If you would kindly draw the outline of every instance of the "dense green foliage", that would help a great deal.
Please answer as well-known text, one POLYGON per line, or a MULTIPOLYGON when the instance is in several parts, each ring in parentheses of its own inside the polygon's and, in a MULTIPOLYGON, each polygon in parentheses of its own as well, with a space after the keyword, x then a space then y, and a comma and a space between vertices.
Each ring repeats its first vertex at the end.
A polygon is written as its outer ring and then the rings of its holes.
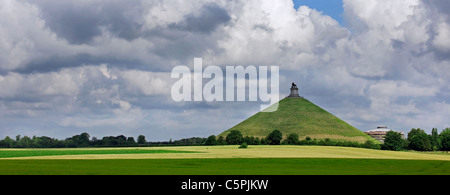
POLYGON ((447 128, 441 132, 439 136, 441 145, 440 144, 441 150, 446 151, 450 151, 450 128, 447 128))
POLYGON ((230 131, 226 138, 212 135, 207 138, 193 137, 173 141, 157 142, 149 142, 145 141, 145 136, 139 135, 137 143, 133 137, 126 137, 122 135, 116 136, 107 136, 100 139, 93 137, 91 140, 88 132, 73 136, 64 140, 60 140, 44 136, 40 137, 33 136, 32 138, 26 136, 22 137, 18 135, 15 140, 8 137, 0 141, 0 148, 64 148, 87 147, 113 147, 118 146, 122 147, 153 146, 188 146, 211 145, 239 145, 245 142, 249 145, 276 145, 280 144, 287 145, 310 145, 355 147, 376 149, 395 150, 438 151, 450 151, 450 128, 446 128, 439 135, 437 129, 433 129, 431 135, 427 135, 423 129, 412 129, 408 134, 408 140, 402 139, 400 134, 390 130, 386 135, 384 144, 380 144, 369 139, 364 143, 353 141, 346 141, 327 138, 323 139, 313 139, 307 136, 304 140, 299 140, 299 135, 296 133, 290 133, 284 140, 281 130, 274 130, 264 138, 261 139, 257 137, 249 136, 243 137, 241 131, 237 130, 230 131))
MULTIPOLYGON (((225 139, 220 135, 217 139, 214 135, 204 138, 195 137, 165 142, 145 142, 145 144, 137 144, 132 137, 126 137, 122 135, 118 136, 108 136, 104 137, 100 140, 95 137, 89 140, 89 134, 83 133, 64 140, 60 140, 43 136, 44 137, 39 137, 33 136, 33 138, 16 136, 16 141, 7 136, 4 140, 0 140, 0 148, 65 148, 88 147, 136 147, 141 146, 145 147, 150 146, 181 146, 216 145, 239 145, 245 142, 249 145, 277 145, 281 144, 304 145, 344 146, 349 147, 357 147, 379 149, 379 145, 369 140, 363 144, 358 142, 334 140, 330 139, 321 139, 323 140, 312 139, 308 137, 303 141, 298 140, 298 135, 293 134, 283 140, 281 131, 275 130, 265 138, 259 139, 258 137, 248 136, 243 137, 241 132, 237 130, 233 130, 225 139)), ((138 140, 145 140, 145 136, 139 136, 138 140)))
POLYGON ((403 139, 402 138, 400 133, 398 132, 392 131, 388 131, 385 138, 384 143, 382 146, 382 149, 388 150, 392 150, 399 151, 403 149, 403 147, 405 140, 403 139))
POLYGON ((225 140, 228 145, 238 145, 242 143, 243 141, 243 137, 241 132, 237 130, 233 130, 226 136, 226 140, 225 140))
POLYGON ((146 144, 147 141, 146 140, 144 135, 139 135, 138 138, 137 144, 146 144))
POLYGON ((240 158, 224 159, 220 158, 218 159, 119 159, 95 160, 0 160, 0 167, 8 167, 5 169, 0 169, 0 175, 114 175, 323 175, 371 175, 375 174, 380 175, 397 175, 401 174, 408 175, 446 175, 450 174, 450 161, 422 160, 363 159, 338 159, 316 158, 240 158))
POLYGON ((382 149, 391 150, 405 150, 426 151, 450 151, 450 128, 445 128, 439 135, 437 128, 432 128, 430 136, 422 129, 418 128, 414 128, 408 133, 408 137, 406 140, 402 139, 400 134, 392 131, 388 132, 386 135, 382 149))
POLYGON ((290 133, 284 141, 283 144, 294 145, 298 144, 299 140, 299 138, 298 134, 294 133, 291 133, 291 135, 290 133))
MULTIPOLYGON (((376 149, 380 149, 381 145, 377 143, 370 140, 368 140, 364 143, 360 143, 355 141, 346 141, 329 139, 329 138, 319 140, 317 139, 312 139, 308 137, 304 140, 300 140, 297 134, 293 133, 289 135, 286 139, 282 139, 282 133, 278 130, 274 130, 268 135, 264 138, 260 139, 256 137, 250 136, 246 136, 242 138, 242 134, 237 130, 232 130, 230 134, 227 136, 227 140, 228 145, 238 145, 244 142, 250 145, 277 145, 281 144, 286 145, 307 145, 330 146, 335 146, 354 147, 376 149)), ((219 145, 226 145, 218 142, 215 142, 219 145)))
POLYGON ((243 142, 239 147, 239 148, 244 149, 248 148, 248 144, 245 142, 243 142))
POLYGON ((205 142, 205 145, 217 145, 217 143, 216 136, 214 135, 212 135, 208 137, 205 142))
POLYGON ((430 139, 428 135, 426 134, 424 130, 420 129, 421 128, 415 129, 413 128, 408 134, 408 148, 412 150, 423 151, 431 151, 432 149, 430 139))
POLYGON ((267 142, 268 140, 269 145, 279 145, 282 139, 282 134, 279 130, 275 130, 271 132, 266 138, 267 142))
POLYGON ((195 152, 187 151, 163 150, 157 150, 135 149, 113 149, 101 150, 85 149, 69 150, 71 149, 66 150, 44 149, 22 150, 13 149, 15 150, 4 150, 0 151, 0 158, 22 157, 35 156, 44 156, 67 155, 84 155, 107 154, 133 154, 166 153, 193 153, 195 152))
POLYGON ((147 142, 144 135, 138 135, 138 139, 137 143, 133 137, 127 137, 123 135, 115 136, 106 136, 101 139, 94 137, 90 138, 88 133, 85 132, 81 134, 73 136, 64 140, 60 140, 44 136, 39 137, 35 136, 31 138, 27 136, 23 136, 17 135, 16 139, 12 139, 7 135, 4 140, 0 140, 0 148, 67 148, 90 147, 126 147, 149 146, 179 146, 202 145, 206 142, 206 138, 202 138, 196 137, 180 139, 180 140, 160 142, 147 142))

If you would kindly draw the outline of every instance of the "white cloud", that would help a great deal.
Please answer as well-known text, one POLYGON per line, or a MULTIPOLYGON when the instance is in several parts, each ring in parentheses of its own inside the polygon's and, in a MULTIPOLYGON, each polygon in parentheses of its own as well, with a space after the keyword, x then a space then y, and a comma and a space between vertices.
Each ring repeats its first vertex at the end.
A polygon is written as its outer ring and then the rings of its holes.
POLYGON ((450 53, 450 24, 442 22, 437 25, 436 30, 437 35, 433 41, 433 45, 439 50, 442 52, 446 53, 450 53))
POLYGON ((338 22, 331 18, 305 6, 301 6, 298 10, 292 9, 293 5, 292 1, 248 1, 242 3, 239 9, 231 10, 232 22, 224 28, 226 35, 217 42, 220 49, 217 53, 211 53, 206 57, 214 64, 253 65, 279 65, 283 69, 299 70, 303 67, 313 66, 314 65, 319 66, 323 63, 329 63, 332 58, 337 57, 326 52, 338 47, 340 40, 348 38, 349 32, 345 29, 339 26, 338 22))
POLYGON ((115 75, 111 75, 110 71, 107 66, 107 64, 101 64, 99 68, 99 70, 106 78, 115 80, 116 78, 117 80, 117 76, 115 75))
POLYGON ((69 45, 66 40, 61 39, 53 32, 47 28, 46 21, 41 18, 42 12, 37 6, 23 1, 9 0, 5 0, 0 3, 0 52, 0 71, 10 71, 26 69, 28 65, 51 56, 66 56, 84 52, 87 48, 83 45, 69 45))
MULTIPOLYGON (((35 55, 31 52, 34 50, 36 42, 35 37, 43 32, 45 22, 38 17, 39 11, 35 6, 28 4, 12 0, 5 0, 0 7, 0 51, 0 61, 1 65, 0 68, 8 70, 23 66, 25 62, 29 62, 30 55, 35 55)), ((51 33, 47 31, 46 33, 51 33)))
MULTIPOLYGON (((139 108, 133 108, 135 109, 130 109, 125 112, 123 111, 117 111, 111 115, 104 115, 102 116, 89 114, 88 116, 84 115, 81 115, 65 117, 58 122, 58 124, 65 127, 86 128, 106 128, 104 127, 110 128, 126 130, 132 128, 141 127, 141 121, 144 119, 145 115, 139 108)), ((128 104, 123 102, 120 104, 128 104)))
POLYGON ((435 94, 440 90, 436 87, 424 86, 415 86, 412 84, 405 82, 387 81, 383 81, 383 80, 374 84, 369 87, 368 95, 370 96, 377 97, 385 97, 394 98, 402 96, 410 96, 414 97, 431 96, 435 96, 435 94))
MULTIPOLYGON (((395 121, 399 126, 401 125, 412 128, 420 128, 425 129, 430 134, 432 128, 438 128, 439 131, 446 127, 450 127, 450 123, 448 119, 449 112, 450 108, 450 104, 443 102, 434 102, 429 104, 429 105, 426 109, 422 109, 417 113, 413 115, 395 115, 391 116, 395 119, 395 121)), ((411 129, 404 129, 408 131, 411 129)))
POLYGON ((23 75, 16 73, 10 73, 4 76, 0 76, 0 88, 2 89, 0 92, 0 97, 5 98, 19 98, 24 97, 37 98, 41 98, 44 96, 75 96, 79 93, 80 88, 83 84, 82 78, 80 78, 78 72, 73 72, 70 70, 65 69, 58 72, 44 73, 40 73, 27 75, 23 75))
POLYGON ((169 73, 155 73, 146 71, 130 70, 125 71, 121 71, 120 74, 126 85, 126 90, 132 92, 145 95, 169 95, 171 86, 170 83, 170 77, 169 73))

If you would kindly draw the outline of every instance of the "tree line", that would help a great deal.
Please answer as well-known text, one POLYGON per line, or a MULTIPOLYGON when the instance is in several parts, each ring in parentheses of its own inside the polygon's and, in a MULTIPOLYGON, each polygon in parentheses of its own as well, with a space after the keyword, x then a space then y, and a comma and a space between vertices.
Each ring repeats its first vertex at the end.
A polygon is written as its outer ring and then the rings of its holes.
POLYGON ((220 136, 217 138, 213 135, 209 136, 206 140, 205 145, 241 145, 240 149, 241 148, 245 148, 249 145, 310 145, 333 146, 355 147, 364 148, 379 149, 382 147, 380 145, 368 140, 364 143, 360 143, 355 141, 347 141, 335 140, 327 138, 318 140, 307 137, 303 140, 299 140, 299 134, 295 133, 288 134, 284 140, 283 135, 281 131, 275 129, 265 137, 261 138, 250 136, 243 136, 239 130, 231 130, 229 134, 226 137, 220 136))
POLYGON ((413 128, 408 134, 407 139, 403 139, 399 132, 392 131, 388 131, 383 144, 378 144, 368 140, 364 143, 348 141, 333 140, 328 138, 318 140, 307 137, 303 140, 299 140, 298 134, 294 133, 289 134, 284 140, 282 134, 279 130, 275 130, 265 137, 260 139, 250 136, 242 136, 241 132, 237 130, 230 131, 226 138, 220 137, 216 140, 216 136, 212 136, 208 137, 205 144, 208 145, 219 145, 232 144, 230 145, 241 144, 243 149, 250 145, 277 145, 281 144, 292 145, 310 145, 333 146, 355 147, 375 149, 392 150, 400 151, 401 150, 430 151, 450 151, 450 128, 447 128, 438 133, 437 127, 432 129, 431 134, 427 134, 423 129, 417 128, 413 128))
POLYGON ((438 133, 438 130, 435 128, 432 129, 431 134, 427 134, 423 129, 417 128, 418 129, 413 128, 408 134, 407 139, 402 139, 400 133, 392 131, 387 132, 382 149, 399 151, 402 150, 429 151, 450 151, 450 128, 447 128, 438 133))
POLYGON ((407 139, 403 139, 400 133, 393 131, 387 132, 383 145, 368 140, 364 143, 349 141, 334 140, 329 138, 321 139, 314 139, 307 137, 301 141, 298 134, 292 133, 283 138, 281 131, 275 129, 265 137, 261 138, 250 136, 243 136, 239 130, 231 130, 229 134, 225 137, 212 135, 206 138, 196 137, 188 138, 172 141, 172 140, 160 142, 148 142, 144 135, 139 135, 136 140, 132 137, 127 137, 123 135, 115 136, 106 136, 101 139, 94 137, 90 138, 90 135, 86 132, 61 140, 45 136, 37 137, 35 136, 31 137, 18 135, 13 139, 7 136, 2 140, 0 140, 0 148, 65 148, 88 147, 138 147, 161 146, 197 146, 206 145, 210 146, 215 145, 241 145, 241 148, 245 148, 249 145, 310 145, 333 146, 355 147, 375 149, 392 150, 440 151, 450 151, 450 128, 444 129, 440 134, 436 128, 433 128, 429 136, 423 129, 417 128, 413 128, 408 134, 407 139))
POLYGON ((36 137, 36 136, 31 137, 18 135, 13 139, 7 136, 2 140, 0 140, 0 148, 67 148, 90 147, 138 147, 161 146, 190 146, 213 145, 240 145, 244 143, 247 145, 277 145, 281 144, 300 145, 314 145, 337 146, 359 147, 379 149, 378 145, 369 141, 363 144, 356 142, 344 141, 340 141, 329 139, 318 140, 307 137, 303 140, 299 141, 299 137, 296 133, 288 135, 286 139, 283 139, 282 133, 278 130, 272 131, 267 137, 261 138, 250 136, 243 136, 241 132, 237 130, 233 130, 225 137, 212 135, 207 138, 194 137, 190 138, 185 138, 173 141, 172 140, 159 142, 148 142, 144 135, 139 135, 136 140, 132 137, 127 137, 123 135, 115 136, 106 136, 101 139, 94 137, 91 138, 89 134, 85 132, 62 140, 45 136, 36 137))
POLYGON ((13 139, 7 136, 2 140, 0 140, 0 148, 67 148, 90 147, 125 147, 166 146, 170 145, 175 146, 179 146, 200 145, 204 144, 206 138, 201 138, 197 137, 187 138, 182 139, 173 141, 172 140, 164 142, 147 142, 144 135, 139 135, 136 140, 132 137, 127 137, 123 135, 115 136, 106 136, 101 139, 94 137, 90 138, 90 135, 85 132, 79 135, 75 135, 71 137, 61 140, 44 136, 39 137, 35 136, 31 137, 18 135, 13 139))

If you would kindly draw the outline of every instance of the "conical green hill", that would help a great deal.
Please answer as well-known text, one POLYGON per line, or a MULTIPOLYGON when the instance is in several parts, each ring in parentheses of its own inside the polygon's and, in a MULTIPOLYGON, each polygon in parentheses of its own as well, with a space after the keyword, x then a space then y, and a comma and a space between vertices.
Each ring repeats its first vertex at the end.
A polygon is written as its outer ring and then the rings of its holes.
POLYGON ((297 133, 301 140, 308 136, 312 138, 321 139, 329 138, 336 140, 342 140, 355 141, 363 143, 367 140, 371 140, 376 142, 374 139, 323 109, 304 98, 290 98, 288 97, 281 100, 277 111, 273 112, 259 112, 228 130, 218 135, 225 137, 232 130, 238 130, 245 136, 251 136, 263 138, 276 129, 280 130, 284 138, 291 133, 297 133))

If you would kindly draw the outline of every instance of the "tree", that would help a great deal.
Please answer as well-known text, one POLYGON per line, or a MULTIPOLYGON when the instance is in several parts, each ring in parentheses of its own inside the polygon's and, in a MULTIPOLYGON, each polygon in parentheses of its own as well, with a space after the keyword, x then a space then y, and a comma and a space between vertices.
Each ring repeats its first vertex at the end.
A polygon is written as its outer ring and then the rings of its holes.
POLYGON ((65 141, 66 146, 69 147, 88 147, 89 145, 89 137, 90 137, 88 133, 85 132, 79 135, 75 135, 70 138, 67 138, 65 141))
POLYGON ((434 152, 435 151, 440 150, 441 146, 441 145, 438 132, 437 128, 433 128, 432 131, 430 141, 431 141, 431 145, 434 152))
POLYGON ((58 140, 56 140, 56 139, 45 136, 40 136, 42 137, 37 137, 37 145, 34 147, 43 148, 49 148, 58 147, 58 140))
POLYGON ((243 136, 241 132, 237 130, 231 130, 229 134, 226 136, 226 140, 225 140, 228 145, 237 145, 242 144, 243 140, 243 136))
POLYGON ((94 137, 96 136, 92 137, 92 145, 94 146, 101 145, 101 141, 96 137, 94 137))
POLYGON ((260 142, 262 146, 263 145, 268 145, 269 143, 266 138, 261 138, 260 142))
POLYGON ((299 137, 297 133, 291 133, 291 135, 290 133, 286 139, 286 144, 290 144, 293 145, 298 144, 299 140, 299 137))
POLYGON ((266 138, 268 141, 270 145, 279 145, 282 139, 282 134, 279 130, 275 130, 271 132, 266 138))
POLYGON ((19 142, 20 142, 20 146, 24 148, 28 148, 32 147, 32 141, 30 137, 26 136, 25 136, 21 138, 19 142))
POLYGON ((419 128, 417 129, 412 129, 408 134, 408 142, 409 140, 408 148, 412 150, 423 151, 432 151, 431 144, 429 137, 425 132, 425 131, 419 128))
POLYGON ((384 141, 384 144, 382 145, 382 149, 389 150, 393 150, 398 151, 402 150, 404 141, 402 138, 400 133, 393 131, 388 131, 386 134, 384 141))
POLYGON ((424 130, 423 130, 419 128, 415 129, 414 127, 408 134, 408 139, 406 140, 410 141, 411 138, 416 135, 424 133, 424 130))
POLYGON ((128 137, 127 140, 127 145, 136 145, 136 143, 133 137, 128 137))
POLYGON ((138 144, 146 144, 147 142, 144 135, 139 135, 137 141, 138 144))
POLYGON ((439 135, 439 137, 441 141, 441 150, 446 151, 450 151, 450 128, 447 128, 443 130, 439 135))
POLYGON ((80 134, 80 141, 81 145, 86 146, 90 145, 89 144, 89 140, 90 136, 87 132, 84 132, 80 134))
POLYGON ((251 136, 246 136, 243 138, 243 142, 247 143, 249 145, 260 145, 261 143, 259 138, 251 136))
POLYGON ((214 135, 209 136, 206 140, 205 145, 217 145, 216 136, 214 135))
POLYGON ((123 135, 118 135, 120 136, 116 136, 115 138, 117 141, 117 145, 125 145, 126 143, 127 137, 123 135))
POLYGON ((7 148, 14 147, 14 143, 15 141, 8 136, 6 136, 5 139, 0 141, 0 147, 7 148))
POLYGON ((223 136, 219 136, 217 139, 217 145, 225 145, 226 143, 225 138, 224 140, 223 136))

